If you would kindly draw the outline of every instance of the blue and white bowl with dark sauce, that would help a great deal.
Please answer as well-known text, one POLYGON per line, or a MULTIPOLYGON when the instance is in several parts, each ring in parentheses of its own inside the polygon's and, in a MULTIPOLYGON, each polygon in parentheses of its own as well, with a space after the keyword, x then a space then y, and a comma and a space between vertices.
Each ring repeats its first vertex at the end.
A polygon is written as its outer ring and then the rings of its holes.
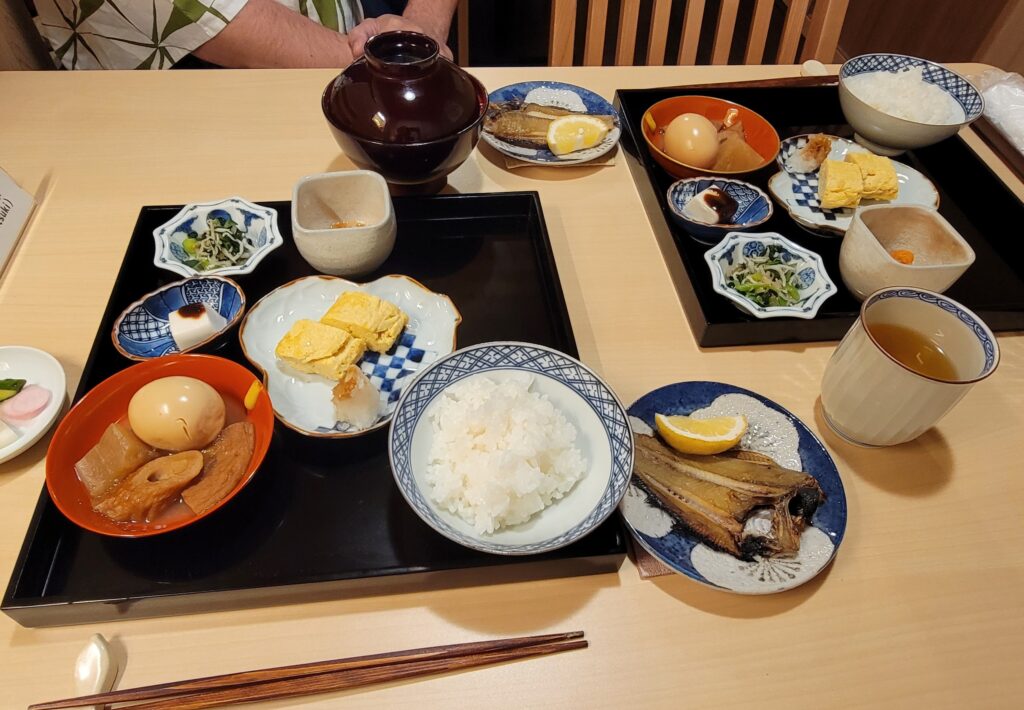
POLYGON ((232 197, 221 200, 187 204, 175 216, 153 231, 155 246, 154 265, 184 276, 235 275, 251 273, 270 252, 282 245, 284 240, 277 227, 277 213, 275 209, 255 204, 240 197, 232 197), (207 219, 215 217, 230 218, 250 235, 255 247, 245 260, 234 265, 206 270, 200 270, 186 262, 192 261, 182 243, 194 233, 202 233, 206 228, 207 219))
POLYGON ((187 279, 169 284, 147 294, 127 307, 115 322, 112 331, 113 345, 122 355, 133 360, 140 361, 171 354, 195 351, 210 346, 239 322, 245 310, 246 303, 243 291, 232 279, 216 276, 205 276, 187 279), (185 305, 203 303, 227 321, 221 330, 202 341, 184 350, 179 349, 170 332, 169 315, 185 305))
POLYGON ((842 65, 839 72, 839 98, 844 115, 856 133, 855 140, 874 152, 884 155, 896 155, 907 150, 931 145, 954 135, 963 127, 981 117, 984 111, 984 99, 976 87, 964 77, 938 63, 911 56, 892 53, 870 53, 851 58, 842 65), (852 92, 848 83, 852 77, 870 73, 883 72, 893 73, 920 66, 923 74, 923 81, 942 90, 958 104, 963 114, 958 120, 946 123, 923 123, 893 115, 872 106, 852 92))
POLYGON ((803 422, 777 403, 749 390, 723 383, 697 381, 672 384, 647 393, 628 408, 631 427, 637 434, 656 435, 655 414, 707 417, 744 415, 748 421, 748 429, 737 448, 766 455, 782 467, 806 472, 818 482, 825 496, 801 536, 799 551, 793 556, 760 557, 745 561, 710 546, 697 537, 674 512, 669 509, 634 475, 620 506, 623 518, 637 543, 675 572, 717 589, 751 595, 769 594, 787 590, 807 582, 823 570, 833 558, 844 537, 847 519, 847 506, 844 487, 834 462, 821 442, 803 422))
POLYGON ((633 439, 625 409, 611 389, 589 368, 566 354, 540 345, 515 342, 491 342, 464 348, 434 362, 404 391, 393 420, 388 441, 391 467, 398 488, 416 514, 438 533, 466 547, 498 555, 538 554, 569 545, 589 533, 615 511, 625 492, 633 469, 633 439), (586 464, 586 471, 568 492, 523 523, 499 528, 492 533, 481 533, 460 516, 440 507, 431 496, 431 485, 425 477, 435 430, 430 417, 447 388, 473 377, 487 377, 496 382, 527 376, 530 381, 530 391, 545 396, 577 431, 574 443, 586 464))
POLYGON ((777 233, 749 233, 731 232, 717 245, 705 253, 705 259, 711 273, 713 290, 731 301, 741 310, 759 319, 777 317, 814 318, 824 301, 836 294, 837 288, 829 276, 819 255, 789 240, 777 233), (796 266, 799 300, 793 304, 785 306, 762 306, 729 286, 727 280, 738 264, 751 257, 764 255, 771 244, 781 248, 781 259, 796 266))
POLYGON ((524 162, 548 166, 571 165, 588 162, 606 154, 616 145, 621 135, 620 121, 617 110, 601 96, 585 88, 561 82, 549 81, 532 81, 518 83, 499 88, 488 95, 489 104, 498 104, 514 101, 549 106, 585 114, 615 116, 615 126, 596 147, 557 156, 546 148, 533 148, 515 145, 499 138, 484 129, 481 135, 482 139, 504 155, 524 162))
POLYGON ((683 179, 673 183, 667 190, 667 201, 673 220, 698 241, 708 244, 716 244, 730 231, 746 231, 759 227, 768 221, 773 215, 773 203, 765 192, 752 184, 738 180, 725 178, 696 177, 683 179), (737 209, 731 223, 710 225, 695 221, 684 215, 683 210, 688 202, 701 192, 710 187, 717 187, 737 202, 737 209))

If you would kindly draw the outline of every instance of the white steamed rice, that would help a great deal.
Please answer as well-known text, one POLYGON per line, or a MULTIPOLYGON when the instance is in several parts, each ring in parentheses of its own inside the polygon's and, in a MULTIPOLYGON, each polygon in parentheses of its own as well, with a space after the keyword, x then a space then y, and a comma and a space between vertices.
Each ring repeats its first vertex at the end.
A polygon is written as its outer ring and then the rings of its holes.
POLYGON ((433 435, 425 477, 430 488, 429 495, 441 508, 459 516, 473 526, 478 533, 492 533, 501 527, 522 523, 570 491, 584 474, 586 466, 582 453, 575 445, 577 430, 546 396, 530 391, 534 377, 524 373, 515 373, 497 382, 484 374, 474 375, 450 387, 441 395, 429 414, 433 435))
POLYGON ((916 65, 897 72, 869 72, 853 76, 845 80, 845 84, 854 95, 877 110, 896 117, 921 123, 936 124, 956 124, 965 121, 964 111, 957 101, 941 88, 924 80, 922 67, 916 65))

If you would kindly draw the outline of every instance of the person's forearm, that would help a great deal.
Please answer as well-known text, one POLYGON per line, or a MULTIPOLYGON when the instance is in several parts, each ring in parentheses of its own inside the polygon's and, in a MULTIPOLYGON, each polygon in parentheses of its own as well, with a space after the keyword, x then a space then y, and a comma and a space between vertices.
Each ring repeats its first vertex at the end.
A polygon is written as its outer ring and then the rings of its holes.
POLYGON ((408 0, 407 4, 402 16, 420 25, 433 38, 442 44, 446 45, 452 18, 459 0, 408 0))
POLYGON ((322 26, 273 0, 250 0, 221 32, 193 52, 199 58, 225 67, 244 68, 308 67, 345 67, 354 60, 346 36, 322 26))

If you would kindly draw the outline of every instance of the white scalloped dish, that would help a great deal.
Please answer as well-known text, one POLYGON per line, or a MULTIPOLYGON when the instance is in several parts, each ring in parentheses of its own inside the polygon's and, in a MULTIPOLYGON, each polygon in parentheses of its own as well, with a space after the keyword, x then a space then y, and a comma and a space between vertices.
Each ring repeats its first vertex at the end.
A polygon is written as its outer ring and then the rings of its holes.
POLYGON ((448 296, 435 293, 408 276, 390 275, 362 284, 331 276, 309 276, 287 283, 266 295, 252 307, 240 328, 239 336, 245 356, 262 371, 275 414, 282 423, 303 435, 327 438, 348 438, 379 429, 390 421, 405 386, 413 380, 423 367, 454 350, 457 329, 462 317, 448 296), (409 321, 398 340, 388 353, 378 354, 368 350, 358 364, 381 397, 381 414, 373 425, 360 429, 336 420, 332 398, 333 382, 317 376, 300 376, 278 360, 275 354, 276 345, 298 319, 319 320, 341 294, 347 291, 362 291, 394 304, 408 315, 409 321))

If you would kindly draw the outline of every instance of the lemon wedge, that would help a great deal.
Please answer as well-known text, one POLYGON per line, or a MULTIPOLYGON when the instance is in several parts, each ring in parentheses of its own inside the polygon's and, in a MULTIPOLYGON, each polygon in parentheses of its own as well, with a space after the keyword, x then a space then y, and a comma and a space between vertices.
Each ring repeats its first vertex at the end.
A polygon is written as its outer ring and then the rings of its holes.
POLYGON ((609 132, 608 126, 598 118, 585 115, 567 115, 553 120, 548 128, 547 137, 548 147, 552 153, 559 156, 580 150, 591 148, 599 144, 609 132))
POLYGON ((263 388, 261 383, 258 381, 253 381, 244 398, 244 405, 247 411, 250 411, 255 408, 259 395, 263 388))
POLYGON ((705 455, 721 453, 737 445, 745 433, 748 425, 745 416, 727 416, 704 419, 696 419, 685 416, 668 416, 656 413, 655 418, 658 431, 667 443, 675 449, 683 453, 705 455))

